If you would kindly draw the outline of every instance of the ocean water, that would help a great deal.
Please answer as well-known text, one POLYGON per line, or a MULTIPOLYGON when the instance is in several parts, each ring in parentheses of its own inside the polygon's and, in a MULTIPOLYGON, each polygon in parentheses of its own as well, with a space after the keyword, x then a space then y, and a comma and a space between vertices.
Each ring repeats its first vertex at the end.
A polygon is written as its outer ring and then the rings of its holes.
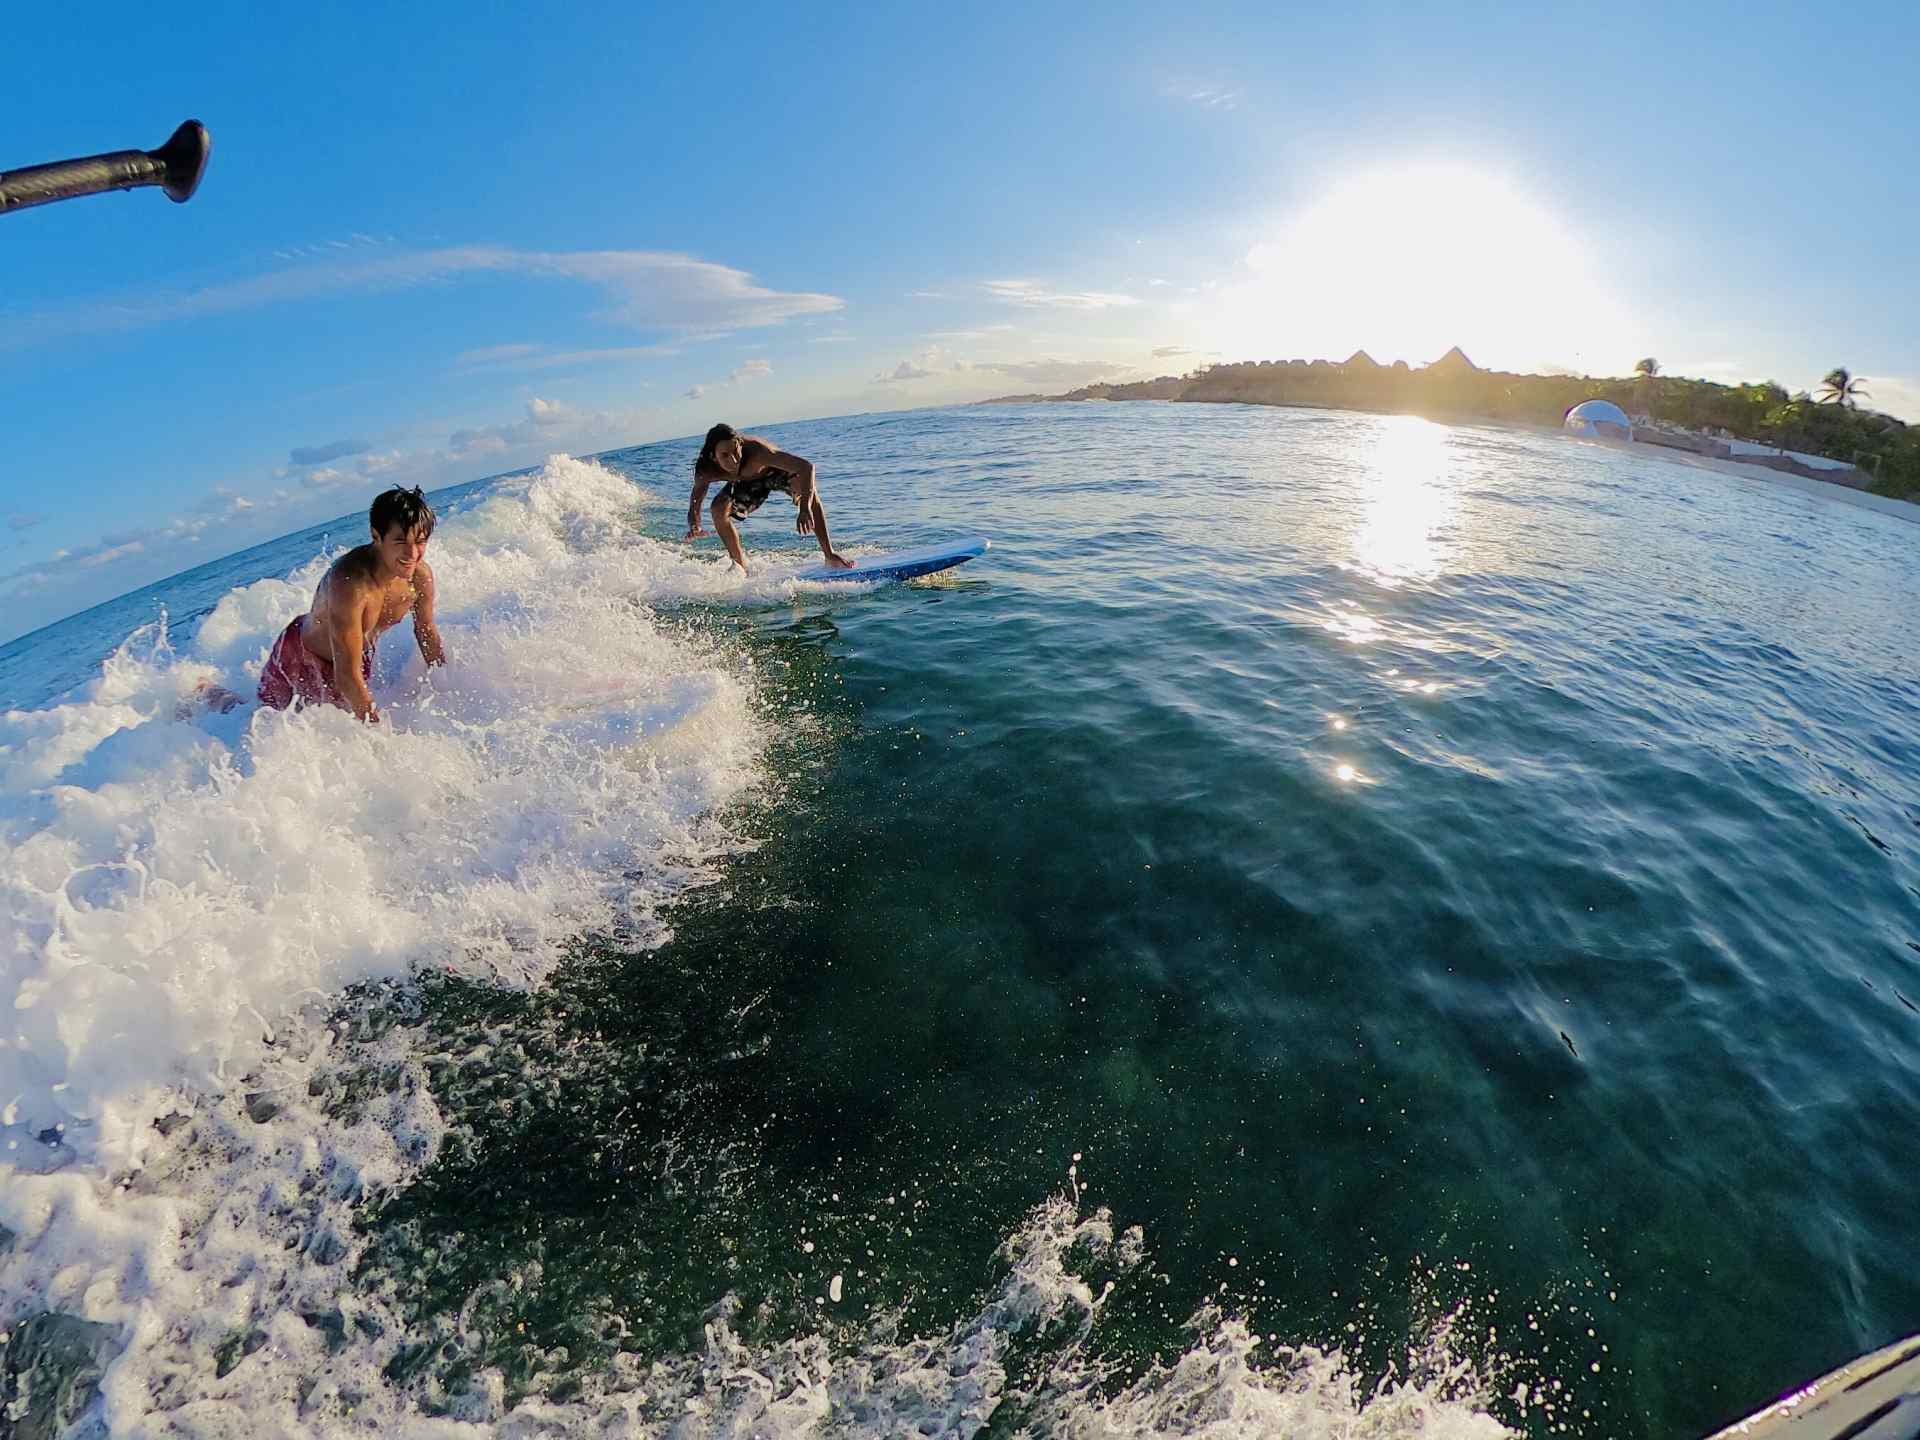
POLYGON ((426 677, 402 627, 381 650, 378 730, 333 713, 209 715, 189 703, 203 680, 244 689, 353 519, 232 557, 0 648, 0 1141, 0 1324, 48 1310, 85 1320, 103 1374, 81 1428, 116 1435, 1674 1436, 1705 1433, 1837 1362, 1920 1327, 1913 1161, 1920 1119, 1920 774, 1914 614, 1920 529, 1772 486, 1549 436, 1309 410, 1139 404, 950 409, 780 425, 769 433, 819 463, 837 543, 860 554, 985 532, 995 549, 941 578, 854 591, 794 583, 814 555, 777 499, 746 524, 754 577, 728 576, 716 541, 679 545, 692 444, 649 445, 460 487, 432 545, 452 666, 426 677))

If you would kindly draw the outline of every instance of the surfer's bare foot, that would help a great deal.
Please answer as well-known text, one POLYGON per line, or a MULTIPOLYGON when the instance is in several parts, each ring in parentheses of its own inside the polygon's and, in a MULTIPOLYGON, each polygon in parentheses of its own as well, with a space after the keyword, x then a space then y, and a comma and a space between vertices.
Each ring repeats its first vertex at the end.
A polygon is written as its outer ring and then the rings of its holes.
POLYGON ((854 568, 854 563, 846 558, 838 552, 829 550, 824 553, 824 558, 829 568, 840 569, 849 569, 854 568))

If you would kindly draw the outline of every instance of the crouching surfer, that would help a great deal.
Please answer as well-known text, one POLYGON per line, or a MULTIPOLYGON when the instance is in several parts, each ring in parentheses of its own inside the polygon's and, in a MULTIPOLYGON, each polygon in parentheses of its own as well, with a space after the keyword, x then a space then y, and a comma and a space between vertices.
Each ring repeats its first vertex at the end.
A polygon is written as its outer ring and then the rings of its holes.
POLYGON ((376 497, 368 513, 372 542, 356 547, 336 560, 318 585, 310 611, 292 620, 276 641, 259 678, 258 697, 263 705, 281 709, 297 704, 330 704, 346 708, 362 721, 377 722, 379 717, 369 689, 377 637, 411 613, 415 637, 427 666, 445 664, 445 652, 434 620, 435 580, 423 555, 437 519, 421 490, 395 487, 376 497))
POLYGON ((758 508, 774 490, 787 494, 797 508, 796 532, 815 537, 828 567, 848 570, 853 564, 831 547, 824 505, 820 502, 814 465, 806 459, 777 449, 758 437, 741 435, 725 423, 711 427, 695 464, 685 540, 690 541, 708 533, 700 525, 702 503, 710 485, 718 480, 722 487, 709 510, 715 527, 734 564, 745 574, 747 567, 736 524, 758 508))

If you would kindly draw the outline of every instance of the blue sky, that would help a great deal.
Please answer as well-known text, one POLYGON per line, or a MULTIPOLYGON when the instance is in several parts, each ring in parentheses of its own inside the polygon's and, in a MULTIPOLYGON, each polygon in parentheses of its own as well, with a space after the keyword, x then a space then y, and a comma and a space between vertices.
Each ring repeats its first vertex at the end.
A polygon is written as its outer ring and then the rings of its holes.
POLYGON ((3 167, 159 142, 188 115, 209 124, 216 152, 201 194, 183 207, 145 190, 0 216, 0 382, 10 434, 0 466, 0 635, 14 634, 218 555, 358 506, 387 482, 445 484, 542 459, 744 423, 964 400, 1188 369, 1210 360, 1370 353, 1422 363, 1456 340, 1480 364, 1618 374, 1651 353, 1671 372, 1811 387, 1835 363, 1866 377, 1874 405, 1920 420, 1920 194, 1910 182, 1920 110, 1920 11, 1894 4, 1825 12, 1779 6, 1473 7, 1464 18, 1421 7, 1109 6, 814 7, 132 6, 112 3, 11 28, 3 167))

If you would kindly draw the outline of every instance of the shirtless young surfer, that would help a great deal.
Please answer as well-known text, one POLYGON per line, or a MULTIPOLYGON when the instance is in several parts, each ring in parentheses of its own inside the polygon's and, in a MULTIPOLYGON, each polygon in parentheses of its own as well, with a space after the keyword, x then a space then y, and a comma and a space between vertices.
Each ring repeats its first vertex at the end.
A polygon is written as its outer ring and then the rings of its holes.
POLYGON ((734 564, 745 574, 748 568, 735 523, 759 507, 775 489, 787 494, 798 508, 797 533, 814 535, 829 568, 849 569, 853 564, 831 547, 824 507, 819 498, 814 464, 807 460, 780 450, 760 438, 741 435, 725 423, 711 427, 695 464, 685 540, 689 541, 709 533, 700 526, 701 506, 708 487, 717 480, 723 485, 709 512, 734 564))
POLYGON ((261 674, 257 696, 263 705, 283 709, 295 703, 336 705, 350 710, 361 720, 377 723, 379 716, 368 688, 377 637, 412 613, 415 638, 429 667, 445 663, 444 649, 434 621, 435 580, 423 556, 437 518, 420 490, 394 487, 375 498, 368 514, 372 540, 335 560, 317 588, 310 612, 294 619, 276 641, 261 674))

